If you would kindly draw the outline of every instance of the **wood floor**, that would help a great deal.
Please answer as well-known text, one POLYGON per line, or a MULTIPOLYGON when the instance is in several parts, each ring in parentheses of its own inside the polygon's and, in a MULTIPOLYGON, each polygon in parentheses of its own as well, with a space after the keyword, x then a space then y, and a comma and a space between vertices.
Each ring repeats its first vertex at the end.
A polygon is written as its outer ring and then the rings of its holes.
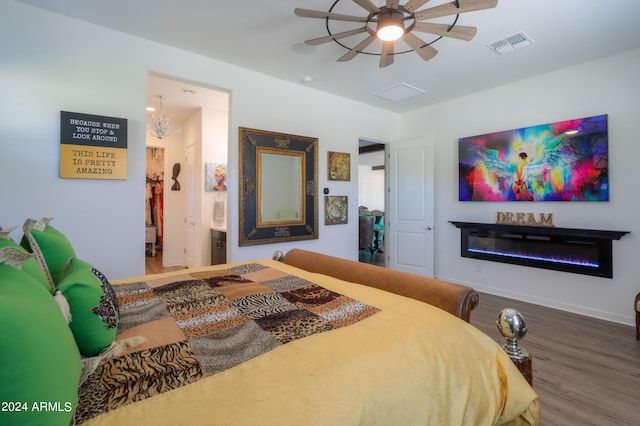
POLYGON ((556 426, 577 425, 611 426, 628 425, 640 425, 640 342, 635 341, 635 328, 487 294, 481 292, 479 306, 472 312, 471 323, 502 345, 505 341, 498 331, 495 323, 500 311, 505 307, 517 309, 523 316, 528 328, 527 336, 520 342, 533 358, 533 386, 541 400, 542 425, 556 426))
POLYGON ((154 274, 158 273, 169 272, 180 269, 185 269, 181 266, 168 267, 164 267, 162 263, 162 250, 158 249, 155 256, 146 255, 145 264, 145 274, 154 274))

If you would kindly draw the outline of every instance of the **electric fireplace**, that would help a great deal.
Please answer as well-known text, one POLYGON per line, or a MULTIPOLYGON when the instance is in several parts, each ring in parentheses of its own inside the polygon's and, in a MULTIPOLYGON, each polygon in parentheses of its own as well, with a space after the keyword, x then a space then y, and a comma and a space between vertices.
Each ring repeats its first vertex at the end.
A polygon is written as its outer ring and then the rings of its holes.
POLYGON ((628 231, 612 231, 543 227, 457 222, 451 221, 452 224, 461 229, 461 256, 465 257, 540 268, 603 277, 612 278, 612 240, 620 240, 628 231))

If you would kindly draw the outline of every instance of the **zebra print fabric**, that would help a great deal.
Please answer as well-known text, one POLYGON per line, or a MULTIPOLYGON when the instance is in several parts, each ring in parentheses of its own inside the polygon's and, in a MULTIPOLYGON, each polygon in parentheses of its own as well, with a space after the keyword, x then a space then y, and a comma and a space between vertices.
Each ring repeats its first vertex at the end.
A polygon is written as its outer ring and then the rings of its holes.
POLYGON ((171 282, 139 282, 114 286, 120 308, 120 333, 131 335, 154 336, 149 343, 119 357, 105 361, 81 386, 75 420, 79 424, 102 413, 194 382, 204 377, 216 374, 289 342, 315 334, 350 325, 375 314, 378 309, 324 288, 310 281, 262 265, 250 263, 226 270, 181 275, 171 282), (162 324, 166 331, 156 332, 151 325, 162 324))

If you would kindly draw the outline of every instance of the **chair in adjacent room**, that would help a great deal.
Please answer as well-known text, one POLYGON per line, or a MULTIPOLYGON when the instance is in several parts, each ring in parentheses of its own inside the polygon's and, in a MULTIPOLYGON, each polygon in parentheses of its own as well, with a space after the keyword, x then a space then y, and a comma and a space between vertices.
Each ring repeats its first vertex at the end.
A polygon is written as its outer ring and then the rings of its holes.
POLYGON ((371 256, 374 251, 373 242, 374 216, 364 216, 360 215, 359 218, 359 250, 369 249, 371 256))
POLYGON ((372 210, 371 214, 374 218, 374 250, 383 253, 384 241, 384 229, 385 225, 384 220, 384 212, 380 210, 372 210))
POLYGON ((359 206, 359 215, 365 215, 363 216, 371 215, 371 213, 368 208, 369 207, 363 206, 359 206))

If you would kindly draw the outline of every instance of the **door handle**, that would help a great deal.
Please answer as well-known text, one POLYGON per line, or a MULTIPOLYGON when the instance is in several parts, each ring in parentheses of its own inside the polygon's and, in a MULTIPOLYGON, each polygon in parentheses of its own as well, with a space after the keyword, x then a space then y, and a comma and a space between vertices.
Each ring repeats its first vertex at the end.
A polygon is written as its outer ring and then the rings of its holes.
POLYGON ((424 229, 428 231, 434 230, 433 229, 433 227, 429 226, 425 226, 424 229))

